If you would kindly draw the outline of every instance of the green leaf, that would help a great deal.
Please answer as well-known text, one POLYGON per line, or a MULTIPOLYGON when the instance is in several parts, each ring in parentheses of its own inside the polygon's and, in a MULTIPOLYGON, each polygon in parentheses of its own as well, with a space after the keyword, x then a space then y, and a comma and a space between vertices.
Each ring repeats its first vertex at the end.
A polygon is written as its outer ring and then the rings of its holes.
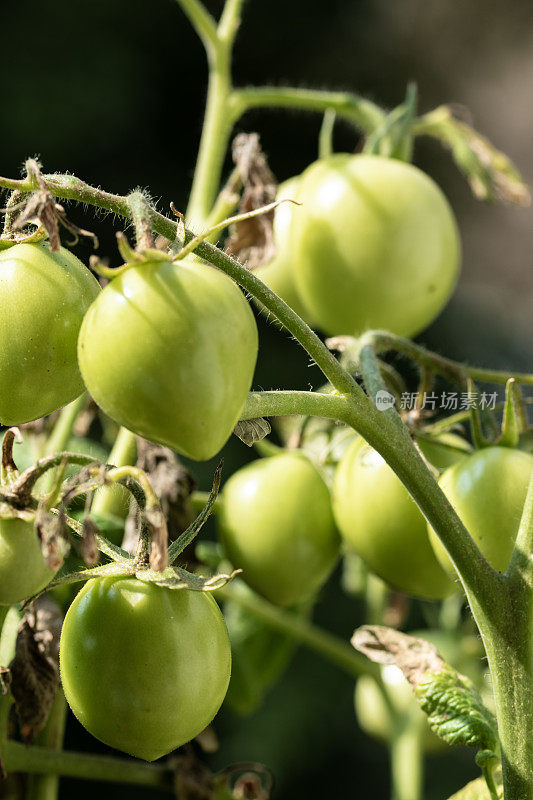
POLYGON ((434 645, 422 639, 380 625, 364 625, 355 631, 351 641, 354 647, 376 663, 394 664, 400 668, 413 689, 423 711, 427 714, 430 727, 438 736, 451 745, 463 744, 478 748, 484 752, 483 764, 499 749, 497 725, 494 715, 486 708, 473 682, 444 662, 434 645))
POLYGON ((461 744, 495 752, 498 747, 498 735, 495 717, 486 707, 472 681, 459 673, 447 664, 443 664, 441 671, 425 673, 415 688, 415 693, 423 710, 427 714, 430 727, 437 735, 451 745, 461 744))

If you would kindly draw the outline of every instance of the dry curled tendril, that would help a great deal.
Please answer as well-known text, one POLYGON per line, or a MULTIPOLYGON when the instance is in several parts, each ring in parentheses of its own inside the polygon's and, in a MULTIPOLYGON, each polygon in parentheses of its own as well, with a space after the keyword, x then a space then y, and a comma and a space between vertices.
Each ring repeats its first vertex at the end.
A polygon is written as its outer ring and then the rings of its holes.
POLYGON ((0 517, 21 519, 34 522, 45 559, 53 570, 59 569, 72 543, 76 543, 87 565, 86 569, 63 573, 48 585, 44 591, 63 585, 105 576, 131 576, 171 589, 188 589, 196 591, 215 591, 232 579, 237 573, 208 575, 195 574, 175 564, 184 550, 195 538, 210 515, 220 487, 222 462, 216 470, 207 503, 201 512, 169 546, 167 522, 159 501, 145 472, 137 467, 115 467, 97 462, 86 456, 65 452, 42 458, 20 474, 13 459, 12 445, 20 436, 18 429, 9 429, 5 434, 2 446, 2 484, 0 488, 0 517), (68 504, 79 495, 91 496, 99 487, 122 484, 132 494, 138 509, 137 517, 139 530, 137 551, 132 555, 104 538, 89 511, 81 523, 67 515, 68 504), (50 469, 57 470, 51 491, 44 495, 34 495, 37 480, 50 469), (82 468, 71 478, 64 481, 64 470, 68 464, 77 464, 82 468), (106 563, 99 563, 103 555, 106 563))

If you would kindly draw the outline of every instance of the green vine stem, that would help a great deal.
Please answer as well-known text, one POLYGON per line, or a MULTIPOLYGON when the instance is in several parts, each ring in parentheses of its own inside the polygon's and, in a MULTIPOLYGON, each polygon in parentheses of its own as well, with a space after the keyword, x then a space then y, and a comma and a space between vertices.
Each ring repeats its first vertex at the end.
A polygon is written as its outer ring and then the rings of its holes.
MULTIPOLYGON (((37 736, 36 743, 58 752, 62 750, 68 707, 63 691, 59 689, 55 699, 45 728, 37 736)), ((59 774, 36 774, 31 777, 25 800, 57 800, 59 785, 59 774)))
POLYGON ((423 795, 424 761, 423 752, 423 738, 426 732, 418 717, 410 715, 398 719, 390 745, 392 800, 419 800, 423 795))
POLYGON ((235 119, 228 112, 232 90, 231 73, 231 63, 234 40, 239 26, 242 0, 227 0, 218 25, 202 4, 194 0, 177 0, 204 44, 208 60, 209 72, 206 108, 196 167, 186 216, 193 228, 203 229, 208 219, 218 192, 224 160, 235 119))
POLYGON ((514 378, 520 384, 533 385, 533 374, 508 372, 463 364, 430 351, 408 339, 396 336, 386 331, 369 331, 358 340, 356 346, 360 350, 369 344, 377 354, 390 351, 394 351, 411 359, 427 370, 436 372, 450 381, 465 388, 467 378, 478 381, 505 385, 510 378, 514 378))
POLYGON ((330 109, 339 116, 350 121, 367 133, 371 133, 383 123, 386 113, 376 104, 354 93, 306 89, 278 86, 251 87, 235 89, 232 94, 230 112, 234 121, 238 120, 244 113, 255 108, 285 108, 305 110, 323 113, 330 109))
POLYGON ((93 780, 142 786, 165 790, 169 792, 173 791, 173 774, 168 765, 162 764, 153 765, 134 760, 70 752, 66 751, 60 752, 54 749, 35 746, 29 747, 14 741, 3 741, 1 756, 3 765, 7 772, 20 772, 32 774, 57 775, 85 780, 93 780))

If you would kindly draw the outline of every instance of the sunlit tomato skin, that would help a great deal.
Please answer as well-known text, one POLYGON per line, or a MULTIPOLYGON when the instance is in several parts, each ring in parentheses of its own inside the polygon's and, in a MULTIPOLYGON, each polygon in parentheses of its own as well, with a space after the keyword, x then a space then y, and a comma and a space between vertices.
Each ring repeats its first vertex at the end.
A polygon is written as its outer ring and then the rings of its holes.
POLYGON ((55 253, 51 252, 47 244, 27 244, 21 243, 0 252, 0 422, 5 425, 18 425, 44 416, 69 403, 85 390, 78 366, 76 351, 78 333, 85 313, 100 291, 100 286, 94 277, 74 255, 64 248, 55 253))
POLYGON ((426 521, 418 507, 394 472, 379 454, 360 439, 355 439, 340 461, 335 474, 333 489, 333 506, 336 522, 346 544, 364 560, 368 567, 391 586, 408 594, 429 599, 441 599, 454 592, 454 586, 436 558, 428 538, 426 521))
POLYGON ((162 261, 132 266, 109 283, 87 313, 80 333, 78 349, 80 368, 87 387, 100 407, 117 422, 147 439, 164 444, 195 460, 205 460, 215 455, 227 441, 239 417, 251 385, 257 354, 257 330, 253 314, 243 294, 233 281, 215 268, 191 259, 176 262, 162 261))
MULTIPOLYGON (((291 224, 296 206, 288 202, 284 202, 275 209, 273 230, 276 249, 276 254, 271 261, 254 270, 254 274, 289 305, 298 315, 312 326, 312 320, 296 288, 293 273, 293 261, 290 246, 290 234, 291 224)), ((276 201, 294 199, 297 193, 298 177, 294 177, 281 184, 278 188, 276 201)), ((260 303, 259 306, 269 314, 260 303)))
MULTIPOLYGON (((518 530, 530 477, 533 470, 533 456, 523 451, 497 446, 478 450, 445 471, 439 480, 440 486, 474 540, 491 565, 502 573, 507 569, 518 530)), ((430 539, 440 563, 452 578, 456 578, 455 569, 443 546, 433 530, 429 527, 430 539)))
POLYGON ((11 605, 22 601, 41 591, 52 579, 55 573, 49 568, 44 559, 35 528, 32 522, 12 518, 0 519, 0 605, 11 605))
POLYGON ((432 322, 448 301, 457 279, 460 257, 460 243, 454 215, 441 190, 427 175, 412 165, 396 160, 368 155, 336 154, 310 165, 300 178, 297 199, 303 207, 294 209, 291 226, 291 251, 295 284, 305 306, 321 328, 329 335, 356 334, 368 329, 382 328, 403 336, 413 336, 432 322))
POLYGON ((167 589, 132 578, 110 577, 90 580, 75 598, 65 617, 60 644, 60 667, 62 684, 70 707, 83 726, 94 736, 109 746, 146 760, 153 761, 189 741, 203 730, 215 716, 224 698, 230 678, 231 654, 228 634, 223 617, 214 599, 207 593, 167 589))
POLYGON ((339 537, 334 524, 329 490, 314 465, 301 453, 287 452, 251 463, 234 474, 224 486, 219 520, 222 542, 228 556, 234 566, 243 570, 243 577, 250 587, 274 603, 283 606, 296 605, 313 596, 328 578, 338 558, 339 552, 339 537))

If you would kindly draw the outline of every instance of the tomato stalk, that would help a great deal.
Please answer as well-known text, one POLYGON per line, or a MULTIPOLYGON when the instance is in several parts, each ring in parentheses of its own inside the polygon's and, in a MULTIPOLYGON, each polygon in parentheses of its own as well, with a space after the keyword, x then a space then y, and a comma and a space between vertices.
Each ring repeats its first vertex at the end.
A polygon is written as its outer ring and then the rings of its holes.
POLYGON ((60 752, 54 749, 36 746, 29 747, 14 741, 4 741, 2 745, 2 762, 7 772, 22 772, 30 774, 56 775, 84 780, 92 780, 150 787, 165 790, 171 793, 173 789, 173 770, 164 763, 154 765, 135 760, 64 751, 60 752))
POLYGON ((392 800, 419 800, 423 795, 424 762, 423 747, 423 738, 426 732, 424 726, 418 717, 411 715, 401 715, 397 720, 389 747, 390 751, 391 766, 392 800))
POLYGON ((232 90, 231 71, 231 60, 234 41, 240 22, 242 0, 227 0, 218 25, 202 4, 193 0, 178 0, 201 39, 206 50, 209 68, 208 86, 206 108, 196 167, 186 217, 193 226, 200 229, 204 227, 211 211, 218 191, 225 156, 234 122, 234 118, 229 111, 232 90))
MULTIPOLYGON (((59 689, 55 699, 45 729, 36 736, 36 744, 44 746, 57 752, 61 752, 63 744, 67 714, 67 705, 63 691, 59 689)), ((26 800, 56 800, 59 788, 59 775, 55 774, 44 775, 36 774, 30 778, 26 800)))
POLYGON ((527 385, 533 385, 533 373, 517 373, 500 370, 496 370, 463 364, 430 351, 408 339, 397 336, 386 331, 369 331, 358 340, 356 346, 360 350, 366 346, 371 346, 377 354, 389 351, 394 351, 411 359, 430 372, 435 372, 446 378, 457 385, 466 387, 466 379, 498 384, 506 384, 509 378, 513 378, 519 383, 527 385))

